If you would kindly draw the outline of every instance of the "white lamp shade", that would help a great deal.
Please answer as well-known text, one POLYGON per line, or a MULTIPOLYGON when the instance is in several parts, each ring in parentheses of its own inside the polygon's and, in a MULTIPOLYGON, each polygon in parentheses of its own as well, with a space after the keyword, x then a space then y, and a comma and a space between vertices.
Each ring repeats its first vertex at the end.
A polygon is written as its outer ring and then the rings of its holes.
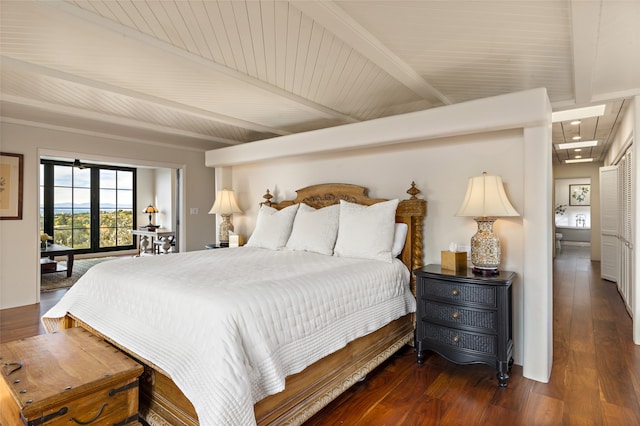
POLYGON ((229 215, 235 213, 240 213, 243 211, 238 207, 233 191, 224 189, 218 192, 215 201, 209 213, 210 214, 214 214, 229 215))
POLYGON ((482 176, 473 177, 469 179, 467 191, 463 202, 455 216, 476 217, 490 217, 513 216, 519 216, 519 214, 510 203, 506 195, 501 177, 488 175, 484 172, 482 176))

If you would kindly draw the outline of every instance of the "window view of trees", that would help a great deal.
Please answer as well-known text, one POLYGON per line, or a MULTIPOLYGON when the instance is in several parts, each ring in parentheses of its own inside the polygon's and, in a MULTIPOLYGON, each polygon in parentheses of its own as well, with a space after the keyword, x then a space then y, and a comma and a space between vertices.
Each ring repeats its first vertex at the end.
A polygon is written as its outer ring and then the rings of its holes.
POLYGON ((41 214, 40 223, 42 232, 53 236, 53 243, 75 248, 96 251, 111 248, 130 248, 135 244, 131 231, 134 227, 134 202, 135 170, 108 166, 74 167, 72 163, 42 161, 41 168, 41 214))
POLYGON ((133 237, 130 231, 133 227, 133 173, 128 171, 114 170, 100 170, 100 247, 108 247, 133 244, 133 237))
POLYGON ((53 183, 54 199, 54 243, 76 248, 91 248, 91 218, 90 214, 91 206, 91 182, 90 169, 73 168, 72 166, 54 165, 54 179, 53 183))

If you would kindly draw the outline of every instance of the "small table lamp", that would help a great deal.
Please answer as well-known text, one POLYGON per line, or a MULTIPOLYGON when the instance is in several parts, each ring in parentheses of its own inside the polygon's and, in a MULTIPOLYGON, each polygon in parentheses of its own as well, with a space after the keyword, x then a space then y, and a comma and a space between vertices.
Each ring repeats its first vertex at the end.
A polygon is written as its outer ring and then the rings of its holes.
POLYGON ((147 213, 149 216, 149 222, 147 226, 148 230, 153 231, 158 227, 152 223, 152 215, 156 214, 160 211, 157 208, 150 204, 143 211, 143 213, 147 213))
POLYGON ((469 178, 467 191, 463 203, 455 216, 473 217, 478 225, 478 231, 471 239, 471 261, 473 265, 473 272, 484 275, 494 275, 498 273, 501 252, 499 239, 493 232, 493 224, 498 216, 520 216, 510 203, 505 193, 501 176, 490 176, 485 172, 480 176, 469 178))
POLYGON ((209 213, 210 214, 220 214, 223 220, 219 228, 219 242, 221 247, 228 247, 229 243, 229 232, 234 230, 233 224, 230 221, 230 216, 234 213, 241 213, 242 211, 237 204, 233 191, 225 189, 217 192, 215 201, 209 213))

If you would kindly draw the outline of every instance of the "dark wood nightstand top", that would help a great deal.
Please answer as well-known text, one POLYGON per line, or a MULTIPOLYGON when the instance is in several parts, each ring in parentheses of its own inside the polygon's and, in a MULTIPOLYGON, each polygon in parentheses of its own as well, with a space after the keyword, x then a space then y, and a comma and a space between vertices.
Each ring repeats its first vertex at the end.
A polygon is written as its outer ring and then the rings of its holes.
POLYGON ((494 285, 511 285, 516 276, 516 273, 511 271, 502 271, 501 269, 497 275, 489 276, 478 275, 473 273, 471 268, 464 270, 455 271, 441 268, 441 265, 437 264, 431 264, 422 268, 414 270, 415 275, 437 278, 447 280, 454 280, 458 282, 466 282, 476 284, 484 282, 493 284, 494 285))

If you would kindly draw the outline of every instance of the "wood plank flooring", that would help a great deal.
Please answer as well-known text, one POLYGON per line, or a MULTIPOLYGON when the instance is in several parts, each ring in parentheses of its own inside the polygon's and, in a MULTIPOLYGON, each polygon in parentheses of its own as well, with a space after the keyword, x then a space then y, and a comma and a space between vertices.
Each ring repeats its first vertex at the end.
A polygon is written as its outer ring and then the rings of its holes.
POLYGON ((494 369, 483 365, 459 366, 431 353, 423 366, 417 366, 413 348, 404 348, 365 380, 357 384, 307 422, 304 426, 347 425, 580 425, 640 425, 640 347, 632 343, 632 322, 613 283, 600 279, 600 264, 589 260, 589 248, 565 247, 554 262, 554 362, 549 384, 523 378, 521 366, 513 366, 507 388, 498 388, 494 369))
POLYGON ((46 333, 44 328, 41 323, 40 318, 68 291, 64 289, 45 293, 41 293, 41 303, 15 308, 0 310, 0 342, 14 341, 18 339, 46 333))
MULTIPOLYGON (((345 425, 562 425, 640 425, 640 347, 632 343, 632 323, 614 284, 600 279, 599 262, 591 262, 586 248, 565 247, 554 262, 554 365, 549 383, 539 383, 522 377, 522 367, 513 366, 507 388, 498 388, 494 369, 484 365, 458 366, 430 352, 423 366, 417 366, 413 348, 406 347, 362 381, 354 386, 307 422, 304 426, 345 425)), ((41 304, 0 311, 0 341, 8 341, 44 333, 38 318, 63 295, 63 291, 42 294, 41 304)))

